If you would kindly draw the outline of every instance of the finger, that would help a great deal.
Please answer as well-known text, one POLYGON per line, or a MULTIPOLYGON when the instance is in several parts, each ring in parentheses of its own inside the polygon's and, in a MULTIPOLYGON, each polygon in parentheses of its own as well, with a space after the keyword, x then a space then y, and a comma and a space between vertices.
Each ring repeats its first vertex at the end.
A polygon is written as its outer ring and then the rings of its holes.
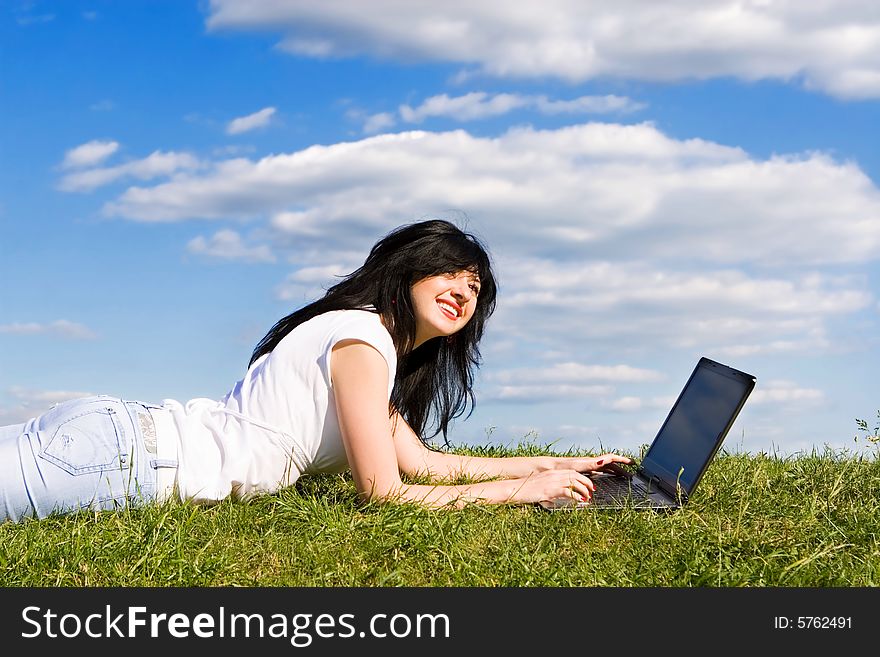
POLYGON ((598 457, 597 464, 601 465, 611 462, 627 463, 631 463, 633 461, 628 457, 624 456, 613 453, 607 453, 598 457))
POLYGON ((602 471, 609 472, 617 475, 631 477, 633 473, 627 470, 616 463, 610 463, 605 466, 603 466, 602 471))
POLYGON ((587 490, 579 490, 573 486, 566 489, 566 497, 567 497, 577 502, 586 502, 591 500, 592 494, 587 490))
POLYGON ((592 481, 586 478, 583 480, 576 480, 572 481, 568 488, 576 497, 588 499, 592 497, 595 487, 592 481))
POLYGON ((597 470, 602 471, 620 473, 625 471, 619 464, 631 466, 634 464, 632 460, 628 458, 619 456, 615 459, 609 459, 601 458, 597 460, 597 470))
POLYGON ((608 453, 597 457, 593 457, 585 460, 585 465, 580 469, 585 472, 605 471, 610 464, 617 463, 632 464, 632 459, 612 453, 608 453))
POLYGON ((593 481, 587 476, 581 473, 577 472, 570 478, 570 484, 573 484, 575 482, 586 488, 592 493, 595 489, 595 485, 593 481))

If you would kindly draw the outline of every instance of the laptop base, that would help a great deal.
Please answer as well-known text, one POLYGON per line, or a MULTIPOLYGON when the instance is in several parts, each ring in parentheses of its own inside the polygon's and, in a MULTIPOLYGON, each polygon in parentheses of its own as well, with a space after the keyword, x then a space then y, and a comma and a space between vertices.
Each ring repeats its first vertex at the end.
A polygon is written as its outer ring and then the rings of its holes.
POLYGON ((540 502, 541 507, 549 511, 584 509, 588 508, 599 509, 619 509, 623 508, 665 510, 679 509, 681 504, 661 490, 652 488, 649 482, 645 481, 638 475, 628 476, 603 473, 595 473, 590 476, 596 488, 592 499, 586 503, 568 498, 560 498, 540 502))

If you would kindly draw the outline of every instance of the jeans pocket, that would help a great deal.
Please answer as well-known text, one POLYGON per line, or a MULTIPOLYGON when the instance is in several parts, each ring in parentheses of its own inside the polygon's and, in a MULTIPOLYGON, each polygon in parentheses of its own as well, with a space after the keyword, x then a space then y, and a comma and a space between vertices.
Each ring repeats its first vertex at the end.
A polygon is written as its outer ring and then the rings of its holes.
POLYGON ((50 437, 41 450, 39 456, 73 475, 79 475, 113 469, 119 469, 127 466, 127 454, 123 447, 123 431, 115 411, 111 408, 94 408, 71 416, 60 418, 56 426, 48 427, 39 432, 44 439, 50 437))

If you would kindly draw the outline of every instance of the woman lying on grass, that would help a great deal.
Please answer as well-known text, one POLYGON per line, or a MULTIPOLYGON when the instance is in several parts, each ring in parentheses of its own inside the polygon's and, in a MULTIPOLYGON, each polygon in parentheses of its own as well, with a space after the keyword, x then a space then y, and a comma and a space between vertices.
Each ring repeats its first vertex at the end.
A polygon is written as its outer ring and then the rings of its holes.
POLYGON ((362 500, 413 502, 431 507, 462 506, 467 503, 520 504, 563 498, 588 501, 595 486, 585 474, 631 460, 613 453, 595 457, 474 457, 443 453, 422 442, 431 422, 436 436, 473 403, 472 374, 480 362, 478 344, 496 302, 496 285, 488 255, 478 240, 446 221, 432 220, 399 227, 375 244, 363 265, 327 291, 324 297, 279 320, 255 348, 246 374, 221 401, 194 398, 184 405, 171 399, 157 405, 102 396, 66 401, 23 424, 0 428, 0 520, 84 509, 107 509, 174 498, 211 503, 231 495, 243 499, 291 485, 303 474, 349 470, 362 500), (403 483, 402 474, 438 483, 429 485, 403 483), (463 485, 449 483, 460 476, 481 482, 463 485))

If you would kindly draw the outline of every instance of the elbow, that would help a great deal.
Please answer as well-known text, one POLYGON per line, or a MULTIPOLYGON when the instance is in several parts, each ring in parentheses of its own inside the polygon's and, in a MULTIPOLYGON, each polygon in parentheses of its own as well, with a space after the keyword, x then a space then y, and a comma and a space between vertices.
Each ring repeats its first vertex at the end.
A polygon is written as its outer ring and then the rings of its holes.
POLYGON ((357 486, 359 500, 365 504, 379 504, 398 503, 407 501, 404 496, 403 486, 402 482, 398 480, 397 482, 390 482, 383 484, 377 484, 371 481, 365 483, 368 485, 361 485, 357 486))
POLYGON ((395 501, 395 496, 385 493, 379 493, 375 491, 359 491, 358 496, 360 503, 367 505, 383 505, 395 501))

